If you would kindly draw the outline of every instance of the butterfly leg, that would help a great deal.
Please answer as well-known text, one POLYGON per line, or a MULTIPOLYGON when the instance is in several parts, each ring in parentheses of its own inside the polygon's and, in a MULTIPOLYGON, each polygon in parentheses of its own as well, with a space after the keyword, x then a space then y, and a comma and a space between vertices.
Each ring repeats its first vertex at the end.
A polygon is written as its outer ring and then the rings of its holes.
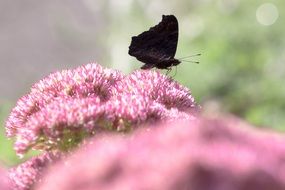
POLYGON ((171 71, 172 70, 170 66, 169 68, 165 68, 167 69, 166 75, 168 75, 171 71))
POLYGON ((175 66, 175 72, 173 76, 172 77, 172 78, 176 76, 177 70, 177 66, 175 66))

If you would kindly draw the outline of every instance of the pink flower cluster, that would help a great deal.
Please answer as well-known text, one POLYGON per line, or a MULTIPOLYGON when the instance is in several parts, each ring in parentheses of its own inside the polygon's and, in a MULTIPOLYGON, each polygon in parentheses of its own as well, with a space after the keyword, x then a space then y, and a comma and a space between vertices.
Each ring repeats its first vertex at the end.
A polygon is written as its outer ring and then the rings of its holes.
POLYGON ((207 190, 217 189, 238 190, 265 190, 269 189, 280 190, 285 189, 285 155, 284 136, 251 128, 243 122, 235 118, 226 116, 221 119, 198 118, 195 113, 200 108, 195 102, 189 90, 171 79, 155 71, 136 71, 126 76, 117 71, 102 68, 99 64, 89 64, 75 69, 52 73, 32 87, 30 93, 21 98, 11 113, 6 123, 7 137, 16 137, 15 148, 19 155, 26 153, 31 148, 45 151, 41 154, 7 171, 0 168, 0 189, 27 190, 51 190, 127 189, 184 189, 207 190), (116 133, 104 133, 108 131, 127 132, 123 136, 116 133), (82 145, 77 151, 69 151, 78 145, 82 145), (147 126, 140 128, 132 133, 128 133, 139 126, 147 126))
POLYGON ((51 74, 34 85, 31 89, 30 93, 18 100, 17 104, 11 113, 6 123, 6 133, 8 137, 16 137, 16 142, 14 147, 18 155, 25 154, 30 148, 42 150, 54 150, 67 151, 74 147, 87 138, 102 131, 120 131, 127 132, 139 126, 159 121, 167 121, 175 119, 194 119, 194 113, 198 108, 189 90, 171 79, 155 71, 136 71, 127 76, 117 71, 103 68, 99 65, 94 63, 85 65, 72 70, 65 70, 51 74))

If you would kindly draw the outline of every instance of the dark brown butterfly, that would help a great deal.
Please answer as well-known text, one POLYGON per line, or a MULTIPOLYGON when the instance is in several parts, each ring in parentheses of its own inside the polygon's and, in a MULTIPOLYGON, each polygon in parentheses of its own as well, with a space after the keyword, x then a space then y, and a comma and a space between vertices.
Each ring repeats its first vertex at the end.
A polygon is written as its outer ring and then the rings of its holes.
POLYGON ((149 69, 153 68, 164 69, 169 69, 173 66, 180 64, 179 60, 174 58, 176 52, 178 39, 178 21, 174 15, 163 15, 162 20, 159 24, 142 33, 137 36, 132 37, 131 45, 129 47, 129 55, 136 57, 136 59, 144 63, 146 63, 140 69, 149 69))

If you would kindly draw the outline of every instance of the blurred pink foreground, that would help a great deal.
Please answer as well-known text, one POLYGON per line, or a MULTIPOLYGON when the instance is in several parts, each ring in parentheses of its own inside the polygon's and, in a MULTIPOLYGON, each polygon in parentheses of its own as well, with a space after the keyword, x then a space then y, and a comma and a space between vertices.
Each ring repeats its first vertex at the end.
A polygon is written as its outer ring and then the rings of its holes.
POLYGON ((43 178, 42 183, 38 185, 36 189, 43 190, 72 190, 79 189, 83 190, 98 189, 126 190, 159 189, 163 190, 180 189, 207 190, 280 190, 285 189, 285 142, 284 137, 270 132, 266 132, 252 128, 245 123, 235 118, 231 117, 227 119, 200 119, 196 121, 170 124, 150 129, 142 129, 129 136, 108 135, 95 138, 86 145, 78 150, 75 154, 51 167, 43 178))

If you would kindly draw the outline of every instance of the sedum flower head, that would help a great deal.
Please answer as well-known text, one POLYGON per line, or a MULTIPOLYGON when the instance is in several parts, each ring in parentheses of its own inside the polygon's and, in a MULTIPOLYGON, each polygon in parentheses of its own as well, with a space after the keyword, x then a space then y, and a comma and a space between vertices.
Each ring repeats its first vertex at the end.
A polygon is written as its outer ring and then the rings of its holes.
POLYGON ((106 69, 95 63, 91 63, 77 68, 53 73, 32 86, 30 93, 20 98, 15 107, 12 111, 6 123, 6 132, 8 137, 16 137, 15 148, 16 152, 20 155, 24 153, 31 148, 42 150, 56 150, 67 151, 71 148, 77 145, 86 138, 102 131, 129 131, 140 125, 160 121, 166 121, 174 119, 194 119, 192 112, 196 110, 197 106, 189 90, 171 79, 155 71, 136 71, 126 77, 116 70, 106 69))
POLYGON ((16 106, 12 111, 7 121, 6 126, 6 131, 8 137, 14 136, 18 130, 21 130, 29 118, 31 116, 43 109, 52 102, 67 98, 82 99, 91 97, 99 98, 103 101, 107 99, 111 96, 111 88, 116 82, 122 78, 122 75, 117 71, 111 71, 107 69, 103 69, 100 65, 96 64, 87 64, 87 65, 79 67, 73 70, 64 70, 60 72, 56 72, 51 74, 37 83, 33 85, 30 93, 26 95, 19 99, 16 106))
POLYGON ((117 93, 130 94, 140 94, 149 98, 154 101, 159 103, 163 105, 167 108, 175 108, 179 110, 188 110, 197 106, 194 102, 194 99, 187 88, 181 85, 172 79, 164 75, 163 75, 156 71, 142 70, 138 70, 126 77, 123 81, 119 81, 116 86, 117 93))

